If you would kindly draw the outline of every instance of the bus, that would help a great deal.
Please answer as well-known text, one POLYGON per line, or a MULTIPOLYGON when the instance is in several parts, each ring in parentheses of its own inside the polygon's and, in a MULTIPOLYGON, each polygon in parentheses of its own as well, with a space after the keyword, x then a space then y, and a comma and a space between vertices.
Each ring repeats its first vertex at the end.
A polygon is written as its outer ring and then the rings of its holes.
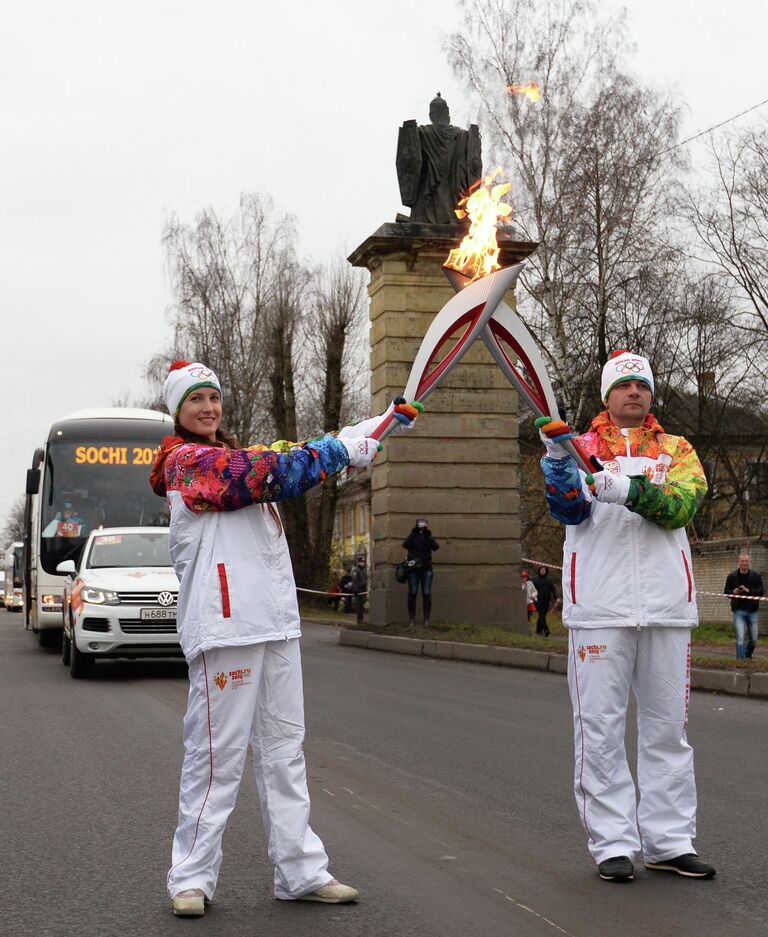
POLYGON ((165 499, 158 498, 150 488, 149 477, 156 450, 164 436, 172 434, 173 422, 168 415, 148 409, 106 408, 78 411, 52 424, 43 447, 35 451, 31 467, 27 472, 23 577, 25 627, 36 633, 42 647, 54 646, 62 639, 62 588, 66 575, 56 570, 61 562, 71 559, 77 564, 90 532, 101 527, 126 526, 168 526, 170 513, 165 499))
POLYGON ((4 592, 3 596, 4 606, 7 610, 21 611, 22 607, 22 553, 23 543, 15 542, 8 547, 4 555, 4 592))

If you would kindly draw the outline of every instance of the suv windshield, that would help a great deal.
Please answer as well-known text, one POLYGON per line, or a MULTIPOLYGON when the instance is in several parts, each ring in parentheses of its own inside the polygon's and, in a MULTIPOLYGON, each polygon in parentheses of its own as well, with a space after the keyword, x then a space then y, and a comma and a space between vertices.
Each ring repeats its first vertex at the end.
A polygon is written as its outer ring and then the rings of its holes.
POLYGON ((92 540, 86 563, 87 568, 168 567, 172 565, 169 550, 169 538, 166 532, 147 532, 97 535, 92 540))

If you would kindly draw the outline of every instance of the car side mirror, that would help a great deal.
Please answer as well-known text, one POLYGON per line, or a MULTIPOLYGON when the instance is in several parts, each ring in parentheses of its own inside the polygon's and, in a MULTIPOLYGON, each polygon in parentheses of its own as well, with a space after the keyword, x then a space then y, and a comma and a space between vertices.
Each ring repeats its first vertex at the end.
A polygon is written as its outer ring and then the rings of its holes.
POLYGON ((56 571, 61 574, 66 574, 74 576, 77 572, 75 563, 72 559, 61 561, 56 567, 56 571))
POLYGON ((39 468, 27 470, 26 485, 26 495, 32 495, 39 493, 41 471, 39 468))

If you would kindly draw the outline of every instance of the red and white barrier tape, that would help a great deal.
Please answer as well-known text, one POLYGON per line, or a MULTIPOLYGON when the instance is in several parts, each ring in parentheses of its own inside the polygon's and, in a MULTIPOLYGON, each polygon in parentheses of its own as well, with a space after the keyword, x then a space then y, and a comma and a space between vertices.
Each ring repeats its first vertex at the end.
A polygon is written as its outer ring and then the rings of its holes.
POLYGON ((328 592, 317 590, 295 587, 296 591, 328 596, 335 597, 343 597, 348 596, 352 597, 356 595, 368 595, 368 592, 353 593, 345 592, 328 592))
MULTIPOLYGON (((740 599, 746 599, 750 601, 768 601, 768 597, 748 596, 741 594, 730 594, 697 590, 695 594, 717 597, 740 599)), ((543 566, 549 569, 558 569, 562 571, 563 567, 556 564, 536 561, 526 557, 521 557, 521 561, 527 565, 535 567, 539 567, 543 566)))

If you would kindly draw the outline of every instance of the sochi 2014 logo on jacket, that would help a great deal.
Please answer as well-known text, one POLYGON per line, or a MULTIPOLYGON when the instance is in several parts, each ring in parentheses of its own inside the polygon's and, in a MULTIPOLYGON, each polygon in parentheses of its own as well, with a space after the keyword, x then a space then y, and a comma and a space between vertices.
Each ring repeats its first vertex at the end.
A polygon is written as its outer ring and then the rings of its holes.
POLYGON ((223 691, 226 686, 228 682, 228 678, 223 672, 219 672, 214 678, 214 682, 218 687, 220 691, 223 691))
POLYGON ((591 644, 587 645, 579 645, 577 653, 583 664, 586 658, 590 662, 598 662, 605 659, 607 655, 608 644, 591 644))

